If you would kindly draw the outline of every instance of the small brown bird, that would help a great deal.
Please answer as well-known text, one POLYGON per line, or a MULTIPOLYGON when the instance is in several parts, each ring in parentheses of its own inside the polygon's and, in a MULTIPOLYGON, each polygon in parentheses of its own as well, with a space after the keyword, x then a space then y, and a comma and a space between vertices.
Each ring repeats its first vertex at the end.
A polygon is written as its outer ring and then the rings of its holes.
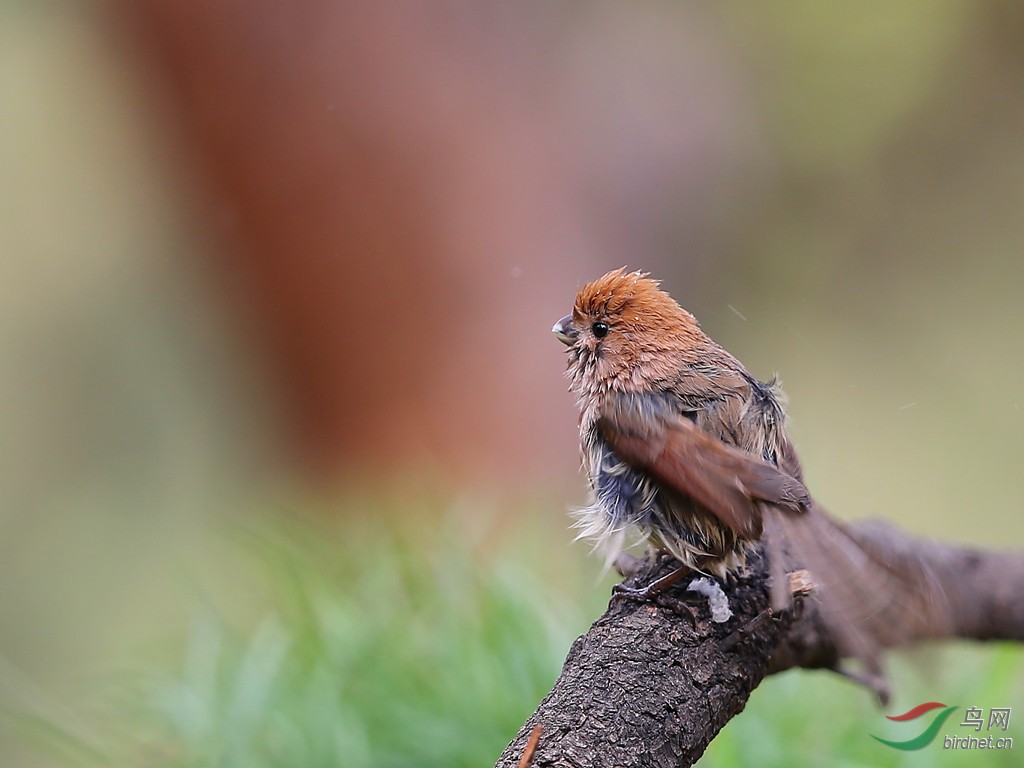
POLYGON ((873 686, 883 691, 878 651, 919 630, 915 626, 926 614, 919 602, 932 596, 922 585, 930 576, 923 568, 882 563, 814 502, 804 485, 801 466, 787 433, 782 391, 776 381, 763 384, 701 330, 695 318, 644 274, 619 268, 580 289, 571 313, 557 322, 551 331, 568 347, 568 376, 579 403, 581 449, 591 491, 591 503, 577 514, 581 534, 616 552, 622 548, 628 530, 677 558, 683 566, 676 575, 691 570, 726 577, 743 566, 745 555, 763 539, 773 576, 773 608, 780 609, 790 604, 785 572, 800 568, 810 571, 819 605, 840 654, 862 660, 873 686))

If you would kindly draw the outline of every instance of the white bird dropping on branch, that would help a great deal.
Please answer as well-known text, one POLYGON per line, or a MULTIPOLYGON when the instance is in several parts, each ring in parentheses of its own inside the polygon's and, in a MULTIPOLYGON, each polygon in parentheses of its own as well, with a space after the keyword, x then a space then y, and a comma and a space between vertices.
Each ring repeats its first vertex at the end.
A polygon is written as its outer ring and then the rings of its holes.
POLYGON ((692 580, 686 590, 697 592, 708 598, 712 621, 716 623, 724 623, 733 615, 726 595, 719 584, 705 577, 692 580))

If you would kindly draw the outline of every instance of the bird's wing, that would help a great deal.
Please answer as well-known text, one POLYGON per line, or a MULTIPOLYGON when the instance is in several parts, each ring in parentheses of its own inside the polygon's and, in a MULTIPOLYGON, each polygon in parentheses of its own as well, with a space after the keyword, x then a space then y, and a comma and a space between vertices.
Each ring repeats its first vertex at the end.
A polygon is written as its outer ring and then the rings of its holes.
POLYGON ((756 539, 761 535, 763 522, 760 501, 795 512, 805 510, 810 504, 809 494, 801 482, 757 457, 730 446, 701 429, 656 395, 623 395, 608 399, 596 426, 613 451, 626 463, 649 475, 661 484, 691 498, 712 513, 726 526, 744 539, 756 539))

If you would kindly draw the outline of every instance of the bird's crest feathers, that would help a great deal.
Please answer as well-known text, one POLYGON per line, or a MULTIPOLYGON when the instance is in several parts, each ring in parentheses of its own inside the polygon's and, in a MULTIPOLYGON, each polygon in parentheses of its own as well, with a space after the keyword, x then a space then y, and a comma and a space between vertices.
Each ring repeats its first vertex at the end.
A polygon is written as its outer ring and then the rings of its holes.
POLYGON ((660 281, 647 277, 648 273, 639 271, 627 272, 624 266, 606 274, 594 281, 583 286, 578 292, 572 313, 577 317, 618 317, 627 322, 642 316, 671 317, 685 316, 692 321, 692 315, 682 309, 672 297, 660 288, 660 281))
POLYGON ((688 348, 705 346, 709 341, 700 329, 696 318, 660 287, 660 282, 639 271, 627 272, 623 266, 583 286, 578 292, 572 314, 574 322, 583 325, 596 321, 605 321, 615 330, 625 335, 624 343, 606 351, 620 357, 623 367, 630 367, 639 363, 636 354, 640 351, 655 348, 665 351, 676 350, 681 353, 688 348))

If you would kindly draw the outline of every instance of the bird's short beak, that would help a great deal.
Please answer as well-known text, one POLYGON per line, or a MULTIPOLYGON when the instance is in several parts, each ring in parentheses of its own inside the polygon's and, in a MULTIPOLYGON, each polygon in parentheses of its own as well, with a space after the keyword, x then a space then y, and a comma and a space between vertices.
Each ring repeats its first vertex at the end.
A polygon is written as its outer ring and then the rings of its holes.
POLYGON ((567 315, 554 324, 552 328, 552 333, 565 345, 570 346, 574 344, 579 332, 572 327, 572 319, 571 315, 567 315))

